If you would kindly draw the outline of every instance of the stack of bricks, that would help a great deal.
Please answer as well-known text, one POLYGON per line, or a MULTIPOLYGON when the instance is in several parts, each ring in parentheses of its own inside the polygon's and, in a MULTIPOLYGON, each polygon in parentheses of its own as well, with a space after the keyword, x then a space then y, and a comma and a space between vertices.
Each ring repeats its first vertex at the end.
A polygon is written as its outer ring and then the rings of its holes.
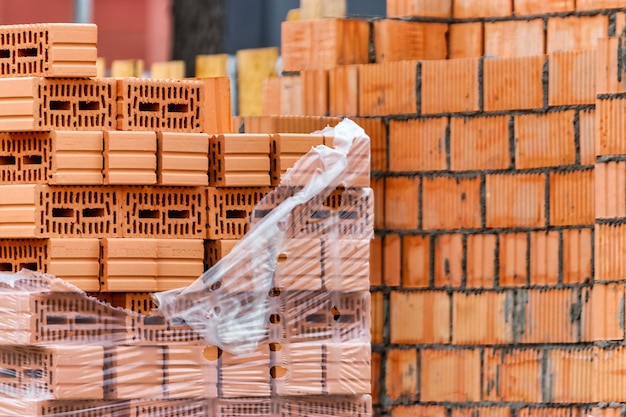
MULTIPOLYGON (((283 79, 266 84, 266 102, 301 100, 305 120, 322 125, 329 118, 344 116, 366 121, 372 141, 372 184, 376 198, 376 235, 371 252, 372 330, 372 377, 375 414, 396 416, 526 416, 571 415, 616 416, 624 413, 624 312, 624 220, 626 216, 624 123, 626 75, 623 55, 626 1, 443 0, 387 1, 388 18, 369 22, 345 19, 282 22, 283 79), (286 78, 300 78, 295 97, 287 97, 295 82, 286 78)), ((243 131, 254 130, 260 122, 273 128, 298 117, 270 115, 281 109, 270 107, 263 118, 241 118, 243 131)))
MULTIPOLYGON (((369 186, 369 145, 351 157, 353 172, 367 172, 352 179, 351 187, 299 208, 302 230, 295 227, 292 242, 280 256, 283 282, 275 288, 267 330, 269 337, 251 355, 235 355, 210 346, 188 325, 171 326, 153 308, 151 292, 185 287, 223 257, 249 229, 249 217, 262 218, 267 212, 252 210, 280 182, 282 174, 315 144, 333 145, 333 138, 319 135, 232 134, 228 78, 172 80, 128 78, 96 78, 96 26, 43 24, 0 27, 0 65, 0 182, 0 270, 15 273, 25 268, 56 275, 98 298, 88 298, 67 288, 22 287, 16 296, 9 287, 0 297, 5 334, 0 377, 0 409, 10 415, 129 415, 138 417, 177 413, 187 416, 371 415, 370 378, 370 347, 369 240, 373 230, 372 192, 369 186), (332 251, 338 243, 325 237, 324 223, 339 218, 340 252, 332 251), (350 278, 345 284, 332 286, 329 276, 344 282, 336 267, 345 265, 350 278), (97 302, 104 299, 123 311, 97 302)), ((275 194, 275 203, 297 189, 288 187, 275 194)))

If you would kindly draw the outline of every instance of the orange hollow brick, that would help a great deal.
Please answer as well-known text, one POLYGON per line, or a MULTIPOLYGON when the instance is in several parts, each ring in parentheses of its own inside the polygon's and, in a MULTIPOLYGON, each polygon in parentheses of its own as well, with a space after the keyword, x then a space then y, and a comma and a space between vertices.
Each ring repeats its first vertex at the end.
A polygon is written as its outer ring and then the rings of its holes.
POLYGON ((370 255, 369 266, 370 282, 371 286, 379 286, 383 284, 383 272, 382 268, 383 262, 383 258, 382 243, 383 237, 376 235, 372 240, 370 244, 370 255))
POLYGON ((521 169, 551 166, 570 165, 575 164, 576 156, 574 123, 575 111, 562 111, 542 114, 534 114, 514 116, 515 134, 516 168, 521 169))
POLYGON ((552 13, 566 12, 575 11, 575 0, 554 0, 546 2, 539 0, 513 0, 514 8, 514 13, 516 16, 533 15, 552 13))
POLYGON ((459 58, 480 57, 484 55, 483 51, 484 27, 482 22, 475 22, 473 23, 450 23, 448 31, 448 58, 451 59, 459 58))
POLYGON ((414 171, 440 171, 446 169, 446 133, 448 125, 448 118, 442 117, 440 118, 412 119, 403 121, 393 120, 389 122, 389 170, 393 172, 414 171), (421 139, 416 141, 416 136, 421 139))
POLYGON ((542 79, 545 56, 540 55, 536 56, 488 58, 484 60, 484 111, 536 109, 543 107, 544 99, 542 79))
POLYGON ((493 170, 510 168, 511 162, 509 132, 510 116, 488 116, 486 117, 451 117, 450 122, 450 166, 452 171, 493 170))
POLYGON ((623 49, 626 38, 622 37, 613 37, 609 38, 602 38, 597 40, 596 91, 597 94, 616 93, 626 92, 626 79, 624 72, 625 67, 622 56, 620 52, 623 49))
POLYGON ((438 405, 398 405, 390 408, 393 417, 448 417, 449 415, 447 407, 438 405))
POLYGON ((622 280, 626 273, 626 260, 622 254, 626 251, 626 224, 596 224, 594 232, 594 246, 595 256, 594 269, 595 273, 594 280, 599 282, 606 281, 622 280))
POLYGON ((548 95, 549 105, 553 106, 564 105, 587 104, 594 104, 596 96, 596 67, 597 63, 595 50, 589 50, 587 51, 571 51, 555 52, 550 54, 548 59, 549 63, 549 78, 548 82, 549 90, 548 95))
POLYGON ((157 140, 155 132, 126 131, 104 131, 104 184, 142 184, 149 185, 157 183, 157 140))
POLYGON ((417 114, 417 101, 416 90, 418 61, 400 61, 384 63, 361 65, 359 69, 359 116, 382 116, 396 114, 417 114))
POLYGON ((592 225, 596 216, 594 214, 594 170, 578 170, 576 171, 562 172, 550 174, 550 224, 555 225, 592 225))
POLYGON ((169 186, 207 186, 209 182, 208 170, 209 166, 209 135, 204 133, 162 132, 157 132, 157 148, 158 184, 169 186))
MULTIPOLYGON (((426 288, 429 286, 430 272, 430 256, 431 240, 430 236, 425 236, 416 235, 412 236, 402 236, 402 275, 403 287, 408 288, 426 288)), ((394 262, 394 257, 389 261, 394 262)))
POLYGON ((512 13, 512 4, 513 0, 453 0, 453 18, 480 18, 499 17, 510 16, 512 13))
POLYGON ((488 345, 513 343, 513 319, 514 293, 510 291, 502 292, 484 291, 479 293, 470 293, 454 292, 452 299, 453 310, 452 323, 452 344, 459 345, 487 344, 488 345))
POLYGON ((579 111, 579 131, 580 153, 580 163, 583 165, 591 165, 595 163, 596 159, 596 143, 595 130, 596 122, 595 117, 596 113, 595 109, 584 111, 579 111))
POLYGON ((625 113, 626 107, 626 98, 619 97, 615 98, 599 98, 596 102, 596 142, 595 147, 597 156, 612 155, 620 155, 626 153, 626 134, 624 129, 626 128, 626 117, 625 113))
POLYGON ((407 344, 447 344, 450 340, 450 314, 451 296, 445 291, 432 291, 403 293, 395 290, 391 295, 390 343, 407 344))
POLYGON ((465 416, 469 413, 476 416, 483 417, 511 417, 511 411, 509 407, 491 406, 485 406, 483 407, 473 407, 465 408, 467 407, 452 408, 451 417, 461 417, 465 416))
POLYGON ((568 229, 562 231, 563 241, 562 247, 563 253, 563 284, 569 284, 582 283, 591 281, 592 257, 592 228, 583 228, 581 229, 568 229))
POLYGON ((608 161, 595 163, 594 176, 595 206, 595 219, 601 219, 622 218, 626 217, 626 161, 608 161))
POLYGON ((617 8, 621 8, 626 7, 626 2, 623 0, 576 0, 576 10, 578 11, 597 10, 617 8))
POLYGON ((595 283, 593 287, 589 289, 591 298, 590 307, 584 316, 582 340, 589 341, 624 340, 624 328, 619 324, 624 322, 625 316, 624 306, 625 288, 623 281, 616 283, 595 283))
POLYGON ((418 226, 418 195, 419 179, 411 177, 398 177, 394 178, 385 178, 385 227, 392 229, 416 229, 418 226))
POLYGON ((519 232, 517 233, 504 233, 499 235, 499 285, 505 287, 519 287, 528 285, 528 275, 527 271, 528 263, 528 238, 526 233, 519 232))
POLYGON ((389 349, 387 353, 386 373, 385 378, 386 392, 389 399, 396 400, 415 400, 417 391, 418 374, 417 363, 418 365, 417 353, 415 349, 389 349))
POLYGON ((385 179, 383 178, 371 179, 371 187, 373 191, 375 197, 374 206, 374 229, 383 229, 385 224, 385 196, 386 192, 385 187, 385 179))
POLYGON ((514 174, 512 175, 486 175, 486 224, 487 228, 534 227, 540 227, 546 225, 545 200, 545 174, 514 174))
POLYGON ((546 52, 548 54, 559 51, 574 50, 594 50, 598 45, 597 40, 608 36, 609 17, 605 15, 598 15, 596 16, 580 16, 558 17, 552 17, 548 19, 547 32, 546 52))
POLYGON ((335 116, 355 116, 360 114, 359 109, 359 65, 346 65, 336 67, 328 70, 329 76, 329 105, 329 114, 335 116))
POLYGON ((484 355, 484 367, 483 398, 489 401, 520 402, 527 402, 534 403, 542 401, 542 377, 541 373, 544 351, 537 349, 508 349, 486 348, 484 355))
POLYGON ((626 360, 626 350, 623 346, 609 347, 602 347, 598 346, 594 347, 593 370, 594 378, 592 398, 591 402, 611 402, 617 399, 622 400, 624 397, 624 391, 626 388, 622 373, 624 360, 626 360))
MULTIPOLYGON (((401 236, 397 234, 386 234, 383 238, 383 280, 385 286, 400 286, 402 282, 401 279, 401 236)), ((404 282, 404 286, 408 286, 408 283, 404 282)))
POLYGON ((410 16, 433 17, 451 17, 452 9, 452 0, 444 0, 436 2, 432 2, 427 0, 388 0, 387 3, 386 16, 391 17, 406 17, 410 16))
POLYGON ((523 56, 540 55, 545 53, 544 46, 544 28, 542 19, 527 20, 529 21, 521 20, 519 21, 515 20, 492 22, 486 22, 484 25, 484 54, 490 56, 523 56))
POLYGON ((372 343, 383 343, 384 323, 384 300, 382 292, 372 292, 371 297, 371 315, 372 319, 371 330, 371 339, 372 343))
POLYGON ((433 237, 435 254, 434 259, 434 283, 435 287, 457 288, 461 287, 464 274, 462 258, 458 255, 463 253, 463 236, 459 234, 447 234, 433 237))
POLYGON ((530 284, 534 286, 557 285, 559 277, 559 233, 555 231, 538 231, 530 233, 530 244, 529 248, 530 256, 530 284))
POLYGON ((311 71, 302 71, 301 75, 303 102, 302 114, 311 115, 324 116, 328 114, 329 91, 328 84, 328 70, 313 70, 311 71))
POLYGON ((480 228, 482 223, 480 204, 480 177, 461 178, 447 177, 438 177, 434 178, 424 178, 422 184, 423 199, 422 206, 422 226, 424 230, 445 229, 480 228))
POLYGON ((419 371, 420 379, 420 400, 424 402, 457 402, 480 401, 481 353, 479 349, 458 349, 454 350, 446 349, 424 349, 420 351, 421 367, 419 371))
POLYGON ((593 348, 585 348, 583 349, 554 349, 547 352, 548 373, 551 383, 548 387, 547 397, 551 402, 558 403, 584 403, 593 401, 593 384, 589 383, 592 379, 595 372, 593 348))
POLYGON ((467 238, 466 271, 466 288, 493 288, 495 284, 496 235, 492 234, 469 234, 467 238))
POLYGON ((220 187, 238 187, 267 186, 271 185, 270 148, 270 136, 258 134, 224 134, 220 135, 212 135, 209 139, 209 182, 211 186, 220 187))
POLYGON ((384 19, 373 22, 374 36, 374 47, 376 54, 376 63, 409 60, 424 60, 445 59, 447 54, 447 42, 446 37, 448 29, 448 24, 442 23, 429 23, 384 19))
POLYGON ((464 58, 447 60, 425 61, 421 63, 421 89, 420 93, 421 113, 425 114, 471 112, 479 110, 479 87, 478 82, 479 58, 464 58))

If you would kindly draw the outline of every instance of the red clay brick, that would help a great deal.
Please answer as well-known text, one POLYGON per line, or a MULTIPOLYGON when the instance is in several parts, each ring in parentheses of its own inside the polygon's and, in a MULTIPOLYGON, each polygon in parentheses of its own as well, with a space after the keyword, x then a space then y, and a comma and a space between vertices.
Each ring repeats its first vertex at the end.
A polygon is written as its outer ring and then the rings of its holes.
POLYGON ((595 116, 596 112, 594 108, 593 110, 583 111, 579 111, 579 130, 580 152, 580 163, 583 165, 593 165, 596 159, 595 142, 595 116))
POLYGON ((591 281, 592 244, 591 229, 571 229, 562 231, 563 237, 563 284, 576 284, 591 281))
POLYGON ((596 103, 596 155, 600 156, 611 155, 626 154, 626 99, 622 98, 613 98, 611 99, 598 99, 596 103))
POLYGON ((558 17, 552 17, 548 19, 546 49, 549 54, 557 51, 580 50, 593 50, 598 46, 597 39, 608 37, 608 16, 604 15, 598 15, 596 16, 580 16, 558 17))
POLYGON ((583 331, 582 340, 587 341, 599 341, 614 340, 619 341, 624 340, 624 322, 625 318, 624 313, 625 289, 623 281, 619 283, 594 283, 593 287, 588 289, 591 294, 591 299, 589 305, 583 316, 583 331))
POLYGON ((621 62, 622 59, 618 52, 624 43, 624 37, 601 38, 597 40, 598 45, 597 50, 596 83, 596 94, 615 93, 626 92, 626 78, 623 73, 623 66, 621 62))
POLYGON ((521 169, 575 164, 576 156, 574 122, 575 111, 567 111, 553 112, 542 114, 533 114, 517 116, 515 118, 516 168, 521 169))
POLYGON ((371 167, 371 171, 387 171, 387 129, 384 120, 381 118, 352 118, 359 126, 363 128, 366 134, 370 137, 371 167))
POLYGON ((595 216, 594 213, 594 170, 581 170, 568 172, 554 173, 550 173, 550 224, 555 225, 588 225, 593 224, 595 216))
POLYGON ((626 161, 609 161, 607 162, 599 162, 595 164, 594 174, 595 178, 594 184, 595 196, 595 219, 621 218, 626 217, 626 161))
POLYGON ((399 235, 395 234, 386 234, 383 238, 383 281, 386 286, 400 286, 401 245, 401 240, 399 235))
POLYGON ((462 118, 452 117, 450 121, 450 163, 452 171, 508 169, 511 163, 508 126, 510 117, 506 116, 489 116, 485 117, 466 117, 462 118))
POLYGON ((383 237, 379 236, 375 236, 372 240, 370 244, 370 256, 369 260, 370 270, 370 286, 377 286, 382 285, 383 281, 382 271, 383 259, 382 245, 383 237))
POLYGON ((400 405, 392 408, 391 415, 393 417, 448 417, 448 413, 447 408, 443 406, 429 405, 400 405))
POLYGON ((596 224, 594 234, 595 240, 594 244, 595 258, 594 268, 595 274, 594 281, 601 281, 623 280, 626 275, 626 259, 623 255, 626 251, 626 224, 596 224))
POLYGON ((480 197, 480 177, 468 178, 436 177, 434 178, 424 178, 422 187, 423 197, 422 207, 423 225, 423 230, 472 228, 480 228, 481 224, 480 197))
POLYGON ((417 352, 413 349, 390 349, 387 353, 387 372, 385 377, 387 397, 392 400, 416 400, 418 375, 417 362, 417 352))
POLYGON ((411 292, 407 293, 391 292, 391 300, 390 339, 391 343, 406 344, 447 344, 450 340, 450 295, 444 291, 429 291, 425 292, 411 292))
POLYGON ((417 61, 400 61, 387 63, 363 65, 359 67, 359 116, 382 116, 396 114, 417 114, 416 85, 417 61))
POLYGON ((435 256, 434 273, 434 282, 436 287, 450 287, 457 288, 461 286, 463 275, 463 269, 462 260, 463 246, 462 235, 458 234, 451 234, 449 235, 440 235, 433 237, 434 241, 435 256))
POLYGON ((593 381, 591 385, 593 389, 593 402, 612 402, 616 399, 622 399, 626 388, 626 384, 624 378, 624 364, 626 360, 626 348, 622 346, 612 348, 596 346, 594 349, 593 381))
POLYGON ((481 352, 477 349, 437 350, 431 349, 423 349, 421 353, 420 386, 420 402, 441 402, 448 401, 455 402, 476 401, 480 400, 481 352))
POLYGON ((559 233, 555 231, 546 232, 542 231, 530 232, 530 283, 534 286, 557 285, 559 277, 559 233))
POLYGON ((359 65, 346 65, 336 67, 329 70, 329 114, 332 116, 350 116, 359 115, 359 65))
POLYGON ((535 0, 514 0, 514 14, 517 16, 542 14, 551 13, 566 12, 575 10, 575 0, 553 0, 549 1, 535 0))
POLYGON ((478 293, 463 293, 457 292, 453 293, 452 343, 457 345, 470 344, 490 345, 495 344, 508 344, 513 342, 513 313, 514 297, 513 292, 490 292, 486 291, 478 293))
POLYGON ((402 271, 402 277, 403 287, 408 288, 424 288, 429 286, 430 256, 430 236, 415 235, 415 236, 403 236, 402 271))
POLYGON ((387 178, 385 181, 385 191, 386 195, 385 202, 385 227, 392 229, 416 229, 418 226, 418 189, 419 179, 415 178, 398 177, 396 178, 387 178))
POLYGON ((499 281, 500 285, 505 287, 520 286, 524 286, 528 284, 527 268, 528 250, 527 233, 508 233, 499 235, 499 281))
POLYGON ((443 0, 435 2, 427 0, 387 0, 386 16, 391 17, 406 17, 410 16, 431 17, 452 17, 452 0, 443 0))
POLYGON ((621 8, 626 7, 626 2, 623 0, 576 0, 576 10, 578 11, 597 10, 617 8, 621 8))
POLYGON ((328 112, 328 104, 329 100, 328 95, 328 70, 313 70, 311 71, 301 71, 301 76, 303 99, 303 114, 308 115, 325 116, 328 112))
POLYGON ((594 370, 593 357, 593 350, 589 348, 587 349, 554 349, 547 352, 548 358, 548 377, 551 382, 547 388, 551 391, 547 395, 551 402, 558 403, 583 403, 592 402, 592 384, 588 383, 593 379, 594 370))
POLYGON ((467 236, 466 277, 466 286, 469 288, 493 288, 495 276, 495 259, 496 235, 488 234, 473 234, 467 236))
POLYGON ((421 114, 453 113, 458 112, 470 112, 479 110, 478 68, 479 58, 463 58, 461 59, 426 61, 422 62, 421 79, 421 114))
POLYGON ((526 408, 520 408, 518 415, 520 417, 567 417, 578 416, 581 411, 579 408, 573 407, 545 408, 530 407, 526 408))
POLYGON ((446 169, 446 150, 445 141, 448 118, 411 119, 404 121, 390 121, 389 126, 389 170, 393 172, 412 171, 434 171, 446 169))
POLYGON ((545 53, 544 46, 544 28, 542 19, 535 19, 526 21, 510 21, 487 22, 484 25, 484 38, 485 42, 484 51, 485 55, 506 57, 521 56, 540 55, 545 53))
POLYGON ((385 182, 384 178, 376 178, 371 180, 371 187, 375 196, 376 196, 374 203, 374 225, 375 229, 379 229, 384 228, 385 222, 385 193, 386 191, 385 186, 385 182))
POLYGON ((483 400, 492 401, 517 402, 527 402, 534 403, 542 401, 542 389, 541 370, 543 355, 543 350, 529 349, 494 349, 486 348, 484 356, 483 400))
POLYGON ((447 55, 447 38, 448 24, 442 23, 430 23, 383 19, 373 23, 374 37, 374 45, 376 56, 376 62, 387 62, 409 60, 424 60, 445 59, 447 55))
POLYGON ((495 17, 510 16, 512 13, 512 0, 454 0, 453 7, 453 18, 482 18, 495 17))
POLYGON ((282 63, 284 71, 295 71, 333 68, 340 65, 363 64, 368 62, 369 23, 363 20, 339 19, 317 19, 319 20, 285 21, 281 23, 281 39, 282 63))
POLYGON ((579 319, 572 313, 583 307, 578 304, 577 289, 551 289, 539 290, 531 289, 522 291, 517 294, 518 308, 521 315, 518 319, 523 323, 517 334, 519 343, 576 343, 579 327, 579 319))
POLYGON ((467 408, 465 407, 453 408, 452 410, 451 417, 463 417, 467 416, 482 417, 511 417, 511 410, 509 407, 489 406, 485 406, 483 407, 471 407, 467 408))
POLYGON ((545 176, 541 174, 516 174, 512 175, 486 175, 486 224, 487 228, 532 227, 540 227, 545 225, 545 176))
POLYGON ((381 362, 381 352, 372 352, 371 357, 371 389, 372 401, 375 405, 380 402, 380 384, 381 362))
POLYGON ((535 109, 543 107, 542 71, 546 56, 540 55, 538 56, 489 58, 484 60, 484 111, 535 109))
POLYGON ((371 339, 372 343, 383 343, 384 321, 384 317, 383 292, 371 292, 371 339))
POLYGON ((453 23, 449 25, 448 36, 448 59, 479 57, 483 55, 483 44, 484 30, 482 21, 473 23, 453 23))
POLYGON ((550 106, 586 104, 594 104, 596 97, 596 69, 597 63, 595 50, 585 50, 583 51, 571 51, 555 52, 550 54, 548 59, 549 63, 549 88, 548 97, 550 106))

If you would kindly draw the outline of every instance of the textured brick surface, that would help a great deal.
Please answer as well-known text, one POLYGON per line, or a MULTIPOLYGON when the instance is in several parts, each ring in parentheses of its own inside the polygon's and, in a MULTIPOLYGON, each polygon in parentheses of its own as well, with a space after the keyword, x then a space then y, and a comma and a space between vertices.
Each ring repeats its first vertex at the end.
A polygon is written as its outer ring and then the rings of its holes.
POLYGON ((550 223, 554 225, 579 225, 592 224, 595 217, 594 214, 594 170, 587 170, 585 171, 574 171, 562 173, 554 173, 550 174, 550 223))
POLYGON ((431 245, 429 236, 421 236, 407 236, 403 237, 403 246, 402 259, 403 283, 404 287, 427 287, 429 284, 430 260, 430 249, 431 245))
POLYGON ((457 345, 472 344, 507 344, 513 342, 513 313, 514 299, 513 292, 494 292, 466 293, 453 293, 452 343, 457 345))
POLYGON ((417 61, 403 61, 359 66, 359 116, 381 116, 395 114, 417 114, 417 100, 415 91, 417 72, 417 61))
POLYGON ((481 0, 477 1, 469 0, 453 0, 453 18, 470 18, 483 17, 481 18, 495 17, 510 16, 512 12, 512 0, 481 0))
POLYGON ((209 165, 208 161, 209 149, 209 138, 207 134, 201 133, 157 132, 157 148, 158 184, 166 186, 207 186, 209 182, 208 173, 209 165))
POLYGON ((157 180, 157 140, 155 132, 136 132, 104 131, 104 167, 103 171, 105 184, 143 184, 147 185, 156 184, 157 180))
POLYGON ((516 161, 516 168, 522 169, 527 168, 536 168, 548 166, 569 165, 573 164, 576 158, 574 122, 574 111, 564 111, 562 112, 553 112, 544 114, 516 116, 514 119, 515 127, 516 161))
POLYGON ((391 343, 420 344, 450 343, 450 311, 451 297, 444 291, 429 291, 427 292, 413 292, 409 293, 391 292, 391 306, 390 339, 391 343))
POLYGON ((490 58, 484 60, 484 109, 488 111, 534 109, 543 107, 542 71, 544 64, 545 56, 531 56, 529 57, 512 57, 490 58))
POLYGON ((445 144, 448 118, 430 118, 428 119, 414 119, 403 121, 397 121, 393 120, 389 122, 389 170, 394 172, 413 171, 437 171, 446 169, 446 148, 445 144), (416 142, 415 137, 421 138, 416 142))
POLYGON ((479 61, 476 57, 461 59, 426 61, 421 63, 421 108, 422 114, 429 114, 479 111, 478 71, 479 61))
POLYGON ((480 381, 481 355, 479 350, 475 349, 441 350, 425 349, 420 352, 421 359, 420 378, 421 386, 420 397, 421 401, 436 402, 450 401, 454 402, 475 401, 480 400, 480 381))
POLYGON ((553 52, 549 56, 549 105, 554 106, 563 105, 586 104, 594 104, 596 95, 596 71, 597 61, 595 47, 594 50, 553 52))
POLYGON ((491 56, 521 56, 540 55, 545 53, 544 46, 544 33, 543 20, 539 19, 532 19, 534 20, 487 22, 484 25, 484 35, 485 45, 484 54, 491 56))
POLYGON ((448 36, 448 58, 453 59, 457 58, 478 57, 483 56, 483 43, 484 31, 482 22, 474 23, 453 23, 449 25, 448 36))
POLYGON ((480 208, 480 177, 461 178, 441 177, 439 178, 425 178, 422 185, 423 199, 422 207, 423 225, 424 230, 443 229, 479 228, 482 222, 480 208))
POLYGON ((388 0, 387 3, 386 15, 389 17, 424 16, 433 17, 451 17, 452 9, 452 0, 443 0, 439 2, 433 3, 426 0, 411 1, 401 0, 388 0))
POLYGON ((592 50, 596 48, 598 39, 607 37, 608 33, 608 16, 604 15, 586 16, 554 17, 548 18, 547 31, 546 53, 551 53, 559 51, 576 50, 592 50))
POLYGON ((486 180, 486 224, 488 228, 497 227, 537 227, 545 225, 545 176, 541 174, 517 174, 513 175, 487 175, 486 180))
POLYGON ((209 140, 209 180, 210 186, 225 186, 230 187, 237 186, 241 187, 266 186, 271 185, 270 162, 270 136, 257 134, 226 134, 222 135, 213 135, 209 140))
POLYGON ((384 19, 373 22, 373 28, 374 32, 373 36, 376 55, 376 62, 384 62, 408 60, 422 60, 445 59, 447 54, 447 41, 446 36, 449 24, 414 22, 384 19))
POLYGON ((513 0, 514 12, 516 16, 541 14, 550 13, 567 12, 574 11, 575 7, 575 0, 555 0, 547 2, 539 0, 513 0))
POLYGON ((484 365, 483 396, 488 401, 528 402, 534 403, 542 401, 542 382, 541 367, 544 354, 542 350, 534 349, 513 349, 487 348, 484 354, 484 365))
POLYGON ((450 160, 451 170, 460 171, 507 169, 511 164, 509 133, 509 124, 510 118, 506 116, 497 116, 493 117, 451 117, 450 122, 450 160))

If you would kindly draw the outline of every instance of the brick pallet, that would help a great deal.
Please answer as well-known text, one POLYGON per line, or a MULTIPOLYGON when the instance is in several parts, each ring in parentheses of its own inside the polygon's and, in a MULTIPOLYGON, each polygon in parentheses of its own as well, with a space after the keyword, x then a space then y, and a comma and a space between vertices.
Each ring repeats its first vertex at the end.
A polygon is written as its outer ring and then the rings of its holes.
MULTIPOLYGON (((270 105, 262 117, 241 117, 242 130, 254 132, 260 125, 275 129, 294 120, 305 120, 320 129, 334 117, 345 116, 367 121, 372 142, 372 187, 376 193, 375 214, 376 237, 371 246, 372 338, 372 372, 374 413, 380 415, 486 416, 615 415, 623 412, 626 402, 619 377, 624 344, 623 267, 624 174, 623 105, 624 97, 623 51, 626 2, 461 1, 453 0, 439 2, 387 0, 388 17, 370 22, 371 32, 361 34, 361 41, 369 42, 371 54, 358 60, 335 42, 307 44, 297 36, 283 36, 283 62, 292 63, 289 74, 266 84, 264 103, 282 102, 308 110, 308 116, 276 113, 270 105), (315 53, 332 60, 307 59, 315 53), (302 89, 288 89, 300 81, 302 89)), ((342 23, 284 21, 283 34, 317 33, 315 28, 342 27, 342 23)))

